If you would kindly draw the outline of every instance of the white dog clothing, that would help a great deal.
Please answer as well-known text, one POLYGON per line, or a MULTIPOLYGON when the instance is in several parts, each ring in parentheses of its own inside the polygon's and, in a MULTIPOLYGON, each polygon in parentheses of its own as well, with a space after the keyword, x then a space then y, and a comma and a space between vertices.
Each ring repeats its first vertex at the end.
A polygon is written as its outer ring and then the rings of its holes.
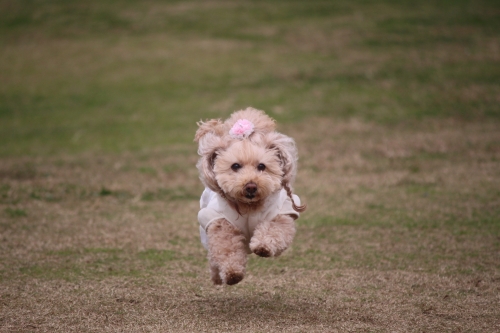
MULTIPOLYGON (((296 220, 299 216, 299 213, 293 209, 292 202, 284 189, 275 192, 268 197, 260 210, 246 214, 241 215, 233 208, 217 193, 205 187, 200 200, 200 210, 198 214, 198 219, 200 226, 200 235, 203 246, 208 250, 208 242, 206 230, 211 223, 219 219, 224 218, 243 233, 246 239, 247 252, 251 253, 248 245, 256 227, 261 221, 271 221, 278 215, 292 215, 296 220)), ((296 206, 300 206, 300 200, 298 196, 293 195, 293 200, 296 206)))

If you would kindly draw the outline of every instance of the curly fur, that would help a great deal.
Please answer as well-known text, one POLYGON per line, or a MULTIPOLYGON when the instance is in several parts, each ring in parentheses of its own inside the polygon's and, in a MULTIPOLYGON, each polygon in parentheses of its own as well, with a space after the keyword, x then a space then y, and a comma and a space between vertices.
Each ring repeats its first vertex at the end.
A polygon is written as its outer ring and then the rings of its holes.
POLYGON ((271 221, 264 221, 258 225, 250 242, 250 249, 256 254, 262 257, 271 257, 278 256, 290 246, 293 240, 296 231, 293 217, 285 215, 279 215, 271 221))
MULTIPOLYGON (((206 187, 220 195, 241 215, 260 210, 266 198, 284 188, 289 198, 293 196, 293 184, 296 176, 298 155, 293 139, 276 131, 275 121, 259 110, 248 108, 234 113, 225 121, 214 119, 199 123, 195 138, 199 145, 198 150, 200 157, 197 166, 201 180, 206 187), (228 132, 239 119, 246 119, 254 124, 254 132, 244 139, 231 137, 228 132), (247 194, 249 184, 257 190, 251 195, 247 194), (235 163, 240 164, 238 170, 231 169, 235 163), (261 164, 266 165, 263 171, 257 167, 261 164)), ((255 229, 251 240, 246 240, 244 234, 224 218, 210 224, 206 231, 208 238, 208 256, 213 283, 218 284, 236 284, 244 277, 247 257, 245 240, 249 243, 250 250, 259 256, 268 257, 278 256, 290 246, 295 234, 294 215, 279 215, 269 221, 261 221, 255 229)), ((292 199, 293 209, 298 212, 304 211, 306 207, 296 205, 292 199)))
POLYGON ((243 279, 247 260, 247 254, 243 234, 226 220, 221 219, 212 223, 209 227, 207 231, 210 238, 208 256, 210 265, 212 281, 216 284, 220 284, 224 283, 231 285, 238 283, 243 279))

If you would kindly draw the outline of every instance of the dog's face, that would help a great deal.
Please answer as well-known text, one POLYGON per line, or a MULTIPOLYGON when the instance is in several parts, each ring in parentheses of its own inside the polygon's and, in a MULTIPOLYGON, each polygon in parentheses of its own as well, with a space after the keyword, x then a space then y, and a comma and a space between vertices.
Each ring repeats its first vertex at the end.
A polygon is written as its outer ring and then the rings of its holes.
POLYGON ((195 141, 199 142, 198 151, 200 158, 197 164, 201 180, 206 187, 226 198, 239 207, 247 205, 249 209, 257 209, 269 195, 282 188, 286 189, 291 198, 292 186, 296 174, 297 162, 297 152, 293 139, 275 131, 275 122, 261 111, 250 108, 232 113, 230 118, 223 122, 216 119, 198 123, 199 127, 195 136, 195 141), (238 120, 243 120, 246 124, 251 123, 253 127, 248 133, 240 136, 238 120))
POLYGON ((234 142, 226 149, 218 154, 214 162, 214 168, 215 180, 228 198, 241 204, 257 205, 272 193, 281 188, 283 172, 276 151, 254 142, 246 140, 234 142))

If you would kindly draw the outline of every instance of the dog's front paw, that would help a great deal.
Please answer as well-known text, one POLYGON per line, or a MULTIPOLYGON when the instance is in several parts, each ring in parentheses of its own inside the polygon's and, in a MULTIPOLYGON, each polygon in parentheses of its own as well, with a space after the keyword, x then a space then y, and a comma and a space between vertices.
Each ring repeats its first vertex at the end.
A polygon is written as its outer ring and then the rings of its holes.
POLYGON ((275 255, 274 251, 267 245, 254 238, 250 243, 250 248, 252 252, 261 257, 270 257, 275 255))
POLYGON ((229 285, 234 285, 238 283, 243 280, 245 273, 245 269, 243 266, 235 265, 234 265, 229 267, 225 267, 225 269, 222 269, 220 274, 221 282, 226 284, 229 285))
POLYGON ((271 251, 267 248, 263 246, 264 247, 259 247, 253 250, 254 253, 259 256, 264 257, 270 257, 272 256, 271 251))
POLYGON ((225 279, 226 284, 231 285, 233 285, 239 283, 244 277, 244 273, 242 272, 230 272, 226 274, 225 279))

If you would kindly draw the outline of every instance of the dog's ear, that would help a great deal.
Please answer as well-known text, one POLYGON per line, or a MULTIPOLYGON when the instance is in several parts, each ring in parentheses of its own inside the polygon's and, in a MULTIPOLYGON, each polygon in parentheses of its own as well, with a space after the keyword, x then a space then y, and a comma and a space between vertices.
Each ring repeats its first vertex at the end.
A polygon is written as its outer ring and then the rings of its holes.
POLYGON ((220 192, 221 190, 215 178, 214 165, 219 151, 225 148, 225 142, 222 137, 224 132, 223 129, 223 125, 222 121, 215 119, 204 122, 201 121, 197 123, 199 127, 195 135, 195 139, 198 143, 198 153, 200 157, 197 165, 202 183, 213 191, 220 192))
POLYGON ((223 122, 219 119, 211 119, 213 120, 208 120, 205 122, 201 121, 197 122, 198 128, 195 135, 194 141, 199 142, 201 138, 207 134, 207 133, 211 133, 216 135, 218 136, 222 136, 223 132, 223 122))
POLYGON ((282 172, 283 182, 285 182, 291 186, 295 179, 297 168, 297 164, 298 156, 297 151, 294 140, 287 136, 277 132, 273 132, 266 135, 267 148, 274 151, 279 161, 282 172))
POLYGON ((307 205, 296 206, 292 196, 293 190, 293 183, 294 183, 297 171, 297 167, 298 155, 295 143, 293 139, 287 136, 277 132, 273 132, 266 135, 267 143, 267 148, 274 151, 279 161, 283 173, 282 176, 282 185, 285 190, 292 201, 293 208, 299 212, 305 211, 307 205))

